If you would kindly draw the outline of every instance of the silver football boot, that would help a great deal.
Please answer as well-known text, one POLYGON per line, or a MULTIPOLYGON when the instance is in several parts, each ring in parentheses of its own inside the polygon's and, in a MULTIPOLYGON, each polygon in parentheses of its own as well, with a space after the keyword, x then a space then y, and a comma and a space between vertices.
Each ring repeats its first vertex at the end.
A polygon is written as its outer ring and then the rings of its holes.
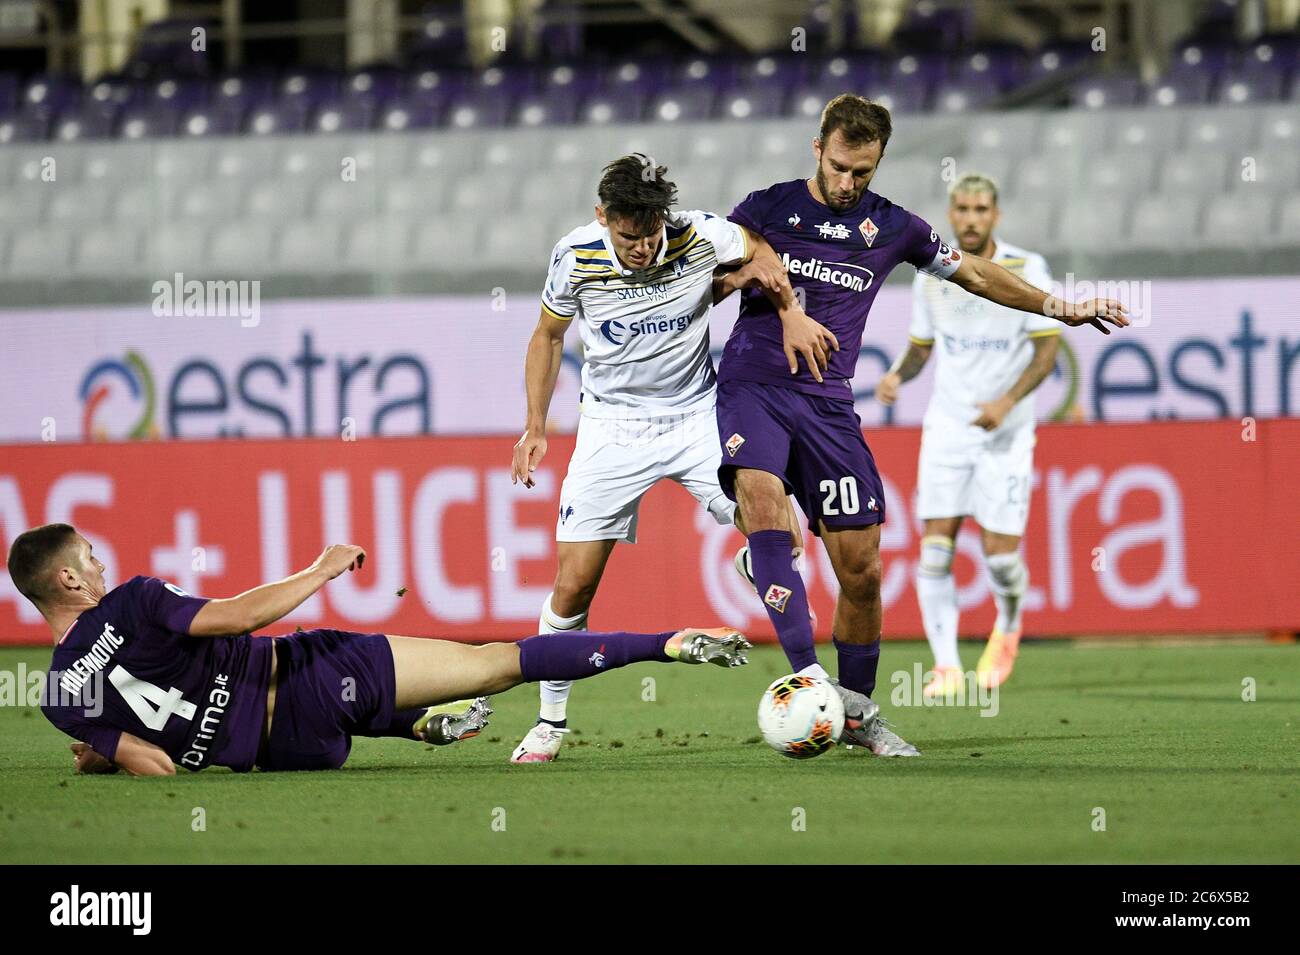
POLYGON ((429 708, 413 727, 421 739, 433 745, 446 745, 476 736, 488 725, 488 718, 493 711, 486 696, 464 702, 468 705, 462 710, 454 709, 459 704, 446 704, 429 708), (454 708, 451 712, 447 711, 448 707, 454 708))

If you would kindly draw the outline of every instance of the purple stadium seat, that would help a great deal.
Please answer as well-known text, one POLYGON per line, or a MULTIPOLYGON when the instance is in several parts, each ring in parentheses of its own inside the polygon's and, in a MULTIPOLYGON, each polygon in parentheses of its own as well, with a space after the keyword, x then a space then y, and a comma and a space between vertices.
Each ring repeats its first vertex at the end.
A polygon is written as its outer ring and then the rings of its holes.
POLYGON ((599 125, 614 123, 625 123, 641 121, 646 99, 641 91, 631 85, 619 88, 609 89, 592 95, 582 106, 580 116, 584 122, 599 125))
POLYGON ((946 81, 949 77, 949 59, 942 54, 930 53, 904 53, 893 62, 889 72, 889 83, 916 83, 919 79, 929 86, 946 81))
POLYGON ((313 132, 328 134, 344 131, 358 131, 372 128, 377 111, 377 104, 374 100, 355 98, 341 98, 322 103, 312 116, 310 127, 313 132))
POLYGON ((1212 43, 1190 42, 1181 45, 1176 49, 1171 61, 1171 72, 1186 70, 1201 71, 1216 75, 1234 62, 1236 57, 1236 49, 1232 45, 1221 43, 1212 43))
POLYGON ((446 109, 446 96, 433 94, 417 95, 408 94, 391 101, 381 109, 377 124, 378 128, 392 132, 396 132, 413 129, 429 129, 441 125, 446 109))
POLYGON ((715 96, 713 90, 705 85, 695 85, 689 87, 667 90, 654 98, 647 111, 647 120, 655 122, 685 122, 703 120, 711 117, 715 96))
POLYGON ((716 93, 724 91, 734 84, 740 65, 733 57, 715 56, 694 56, 679 61, 674 67, 670 84, 671 88, 676 91, 683 91, 698 87, 709 87, 716 93))
POLYGON ((448 128, 462 130, 505 126, 514 97, 504 87, 495 89, 481 89, 476 92, 469 90, 450 104, 445 116, 445 122, 448 128))
POLYGON ((1208 101, 1213 77, 1209 72, 1182 70, 1167 75, 1152 86, 1146 100, 1153 105, 1163 107, 1201 104, 1208 101))
POLYGON ((265 74, 256 73, 240 75, 230 75, 222 78, 214 84, 211 94, 211 102, 217 108, 230 110, 242 116, 255 107, 270 103, 274 98, 274 78, 265 74))
POLYGON ((1286 74, 1295 69, 1300 63, 1300 36, 1292 33, 1267 35, 1259 38, 1242 54, 1241 65, 1248 69, 1259 65, 1276 67, 1286 74))
POLYGON ((30 116, 40 117, 48 124, 54 116, 80 103, 82 91, 76 81, 66 77, 51 74, 33 77, 27 84, 22 93, 21 104, 21 111, 30 116))
POLYGON ((887 76, 890 64, 875 54, 853 54, 849 55, 837 55, 826 59, 808 68, 810 83, 824 89, 837 88, 842 92, 859 92, 879 82, 887 76))
POLYGON ((48 118, 42 115, 16 114, 0 120, 0 144, 40 141, 47 138, 50 122, 48 118))
POLYGON ((672 62, 662 58, 644 59, 645 60, 632 59, 618 62, 612 65, 605 75, 604 82, 604 93, 615 94, 627 89, 635 89, 644 97, 652 96, 660 91, 669 83, 673 66, 672 62))
POLYGON ((161 104, 169 104, 184 112, 206 104, 209 92, 207 81, 202 79, 168 77, 151 84, 147 92, 154 102, 161 104))
POLYGON ((1257 65, 1250 68, 1230 69, 1220 76, 1217 99, 1219 103, 1230 105, 1274 101, 1282 96, 1284 79, 1281 69, 1270 66, 1257 65))
POLYGON ((1075 82, 1071 90, 1071 100, 1074 105, 1092 109, 1134 105, 1140 102, 1142 95, 1142 87, 1139 79, 1135 76, 1119 73, 1086 78, 1075 82))
POLYGON ((517 125, 529 127, 547 125, 570 124, 576 122, 578 115, 578 99, 569 91, 562 88, 552 88, 544 92, 531 94, 520 99, 515 106, 512 119, 517 125))
POLYGON ((740 120, 776 118, 784 115, 785 101, 787 97, 785 91, 775 86, 750 84, 736 86, 719 96, 717 107, 717 118, 740 120))
POLYGON ((306 128, 307 116, 307 107, 302 103, 291 100, 254 108, 247 116, 245 122, 245 132, 258 136, 301 132, 306 128))
POLYGON ((277 89, 279 101, 284 104, 298 106, 307 111, 336 96, 339 84, 338 77, 330 74, 305 71, 293 71, 284 75, 279 82, 277 89))
POLYGON ((542 93, 557 91, 576 99, 586 95, 600 87, 600 68, 592 64, 572 63, 556 63, 538 70, 538 86, 542 93))
POLYGON ((738 67, 737 82, 748 87, 772 88, 784 94, 798 85, 805 79, 808 60, 804 54, 766 54, 741 62, 738 67))
POLYGON ((242 124, 242 115, 235 109, 206 106, 200 106, 191 110, 183 116, 178 128, 178 135, 197 138, 209 136, 232 135, 240 131, 242 124))
POLYGON ((1061 43, 1047 44, 1031 57, 1026 77, 1029 82, 1041 81, 1071 68, 1087 57, 1096 55, 1086 42, 1072 41, 1061 43))
POLYGON ((155 103, 129 107, 123 111, 119 119, 118 134, 121 138, 130 139, 150 138, 175 135, 179 124, 179 110, 169 105, 155 103))
POLYGON ((117 104, 110 100, 106 102, 85 102, 79 107, 71 108, 60 115, 54 124, 52 138, 59 141, 68 142, 90 139, 105 139, 113 135, 119 110, 117 104))
POLYGON ((520 97, 534 91, 537 87, 536 77, 531 66, 518 64, 492 65, 483 70, 470 74, 465 92, 468 96, 476 98, 485 94, 490 96, 503 95, 511 97, 520 97))
POLYGON ((921 3, 910 5, 906 15, 894 34, 894 42, 903 48, 928 51, 957 49, 974 34, 974 14, 969 10, 941 7, 936 4, 921 3))
POLYGON ((893 79, 869 86, 863 91, 868 98, 883 105, 890 110, 905 113, 922 112, 928 108, 931 88, 930 78, 922 73, 918 72, 913 74, 896 75, 893 79))
POLYGON ((955 80, 969 88, 992 85, 995 92, 1004 92, 1021 83, 1027 74, 1025 53, 1019 48, 1006 44, 985 46, 961 57, 957 64, 955 80))
POLYGON ((960 113, 981 108, 999 95, 999 89, 990 82, 980 82, 970 78, 939 84, 935 91, 933 108, 937 111, 947 113, 960 113))

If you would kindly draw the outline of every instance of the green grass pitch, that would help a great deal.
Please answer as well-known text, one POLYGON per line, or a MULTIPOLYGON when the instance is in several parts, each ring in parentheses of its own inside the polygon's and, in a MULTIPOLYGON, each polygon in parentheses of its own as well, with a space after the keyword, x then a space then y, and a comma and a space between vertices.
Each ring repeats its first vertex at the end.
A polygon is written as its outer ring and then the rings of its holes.
MULTIPOLYGON (((66 739, 30 707, 0 706, 0 863, 210 863, 707 862, 1267 862, 1300 863, 1300 705, 1300 674, 1295 647, 1254 645, 1082 647, 1065 644, 1028 644, 992 718, 973 708, 893 707, 888 702, 891 674, 925 658, 923 643, 885 644, 877 698, 902 734, 923 749, 920 760, 884 760, 840 749, 810 761, 784 760, 758 741, 754 713, 763 686, 786 669, 779 650, 759 648, 745 671, 654 665, 633 666, 578 685, 569 708, 575 731, 559 762, 548 766, 509 766, 506 758, 535 713, 536 688, 523 686, 497 698, 493 724, 476 740, 437 750, 410 741, 358 739, 346 769, 332 773, 238 775, 219 769, 161 779, 74 776, 66 739), (1242 701, 1243 679, 1256 681, 1256 701, 1242 701), (655 678, 654 701, 643 700, 646 677, 655 678), (207 831, 194 831, 195 809, 203 809, 207 831)), ((0 650, 0 670, 47 666, 48 650, 0 650)), ((962 649, 969 667, 979 649, 962 649)))

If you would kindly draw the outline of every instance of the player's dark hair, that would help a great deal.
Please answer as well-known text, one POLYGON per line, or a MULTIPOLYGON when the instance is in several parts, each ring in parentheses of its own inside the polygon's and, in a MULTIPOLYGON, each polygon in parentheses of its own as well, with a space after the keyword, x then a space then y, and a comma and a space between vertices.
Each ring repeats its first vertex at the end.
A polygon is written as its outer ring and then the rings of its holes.
POLYGON ((645 234, 654 231, 666 216, 677 197, 677 187, 666 179, 667 167, 656 164, 653 158, 640 153, 635 153, 618 158, 605 166, 598 188, 599 199, 606 216, 629 220, 635 229, 645 234))
POLYGON ((892 133, 892 125, 889 110, 883 106, 856 94, 844 93, 832 98, 823 109, 819 133, 820 142, 825 146, 834 130, 840 130, 846 144, 852 148, 879 140, 883 152, 892 133))
POLYGON ((51 564, 73 540, 77 533, 74 527, 65 523, 56 523, 40 526, 18 535, 10 548, 7 560, 7 568, 14 585, 23 596, 38 604, 52 597, 54 589, 51 581, 44 579, 49 572, 51 564))

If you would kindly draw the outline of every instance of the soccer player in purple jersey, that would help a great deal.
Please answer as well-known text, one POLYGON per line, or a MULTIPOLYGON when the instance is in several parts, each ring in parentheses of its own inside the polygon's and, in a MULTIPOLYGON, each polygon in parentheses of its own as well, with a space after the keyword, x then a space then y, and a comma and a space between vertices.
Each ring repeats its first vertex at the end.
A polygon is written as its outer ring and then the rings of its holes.
POLYGON ((10 550, 7 568, 17 588, 43 613, 56 643, 41 709, 53 724, 77 740, 71 747, 78 772, 107 772, 119 767, 134 775, 173 775, 177 765, 196 771, 215 764, 236 770, 310 770, 342 767, 354 736, 387 736, 444 744, 478 734, 491 711, 483 697, 456 715, 437 710, 441 703, 503 691, 523 682, 581 679, 638 661, 744 665, 749 643, 734 629, 688 630, 655 634, 574 632, 478 646, 409 637, 316 630, 275 638, 249 635, 285 616, 333 578, 362 566, 365 551, 353 545, 330 545, 307 570, 228 599, 198 599, 157 578, 137 576, 108 592, 90 543, 68 524, 49 524, 18 535, 10 550))
POLYGON ((746 517, 748 545, 736 559, 762 599, 794 671, 829 678, 817 660, 803 582, 791 559, 792 533, 784 502, 793 493, 826 549, 840 586, 833 623, 839 687, 847 713, 843 743, 862 745, 878 756, 917 755, 917 750, 886 727, 871 696, 875 688, 881 626, 879 535, 886 508, 880 477, 855 412, 851 383, 870 306, 890 270, 904 262, 1009 308, 1051 316, 1068 325, 1128 325, 1122 304, 1109 299, 1065 303, 981 257, 948 248, 926 221, 868 190, 892 131, 888 110, 854 94, 841 94, 826 105, 812 150, 818 164, 814 178, 790 180, 750 194, 733 210, 730 219, 766 239, 780 257, 807 315, 832 333, 816 363, 801 368, 782 346, 783 320, 744 268, 719 276, 714 288, 717 299, 743 288, 740 311, 720 362, 717 418, 723 453, 719 476, 723 489, 746 517))

